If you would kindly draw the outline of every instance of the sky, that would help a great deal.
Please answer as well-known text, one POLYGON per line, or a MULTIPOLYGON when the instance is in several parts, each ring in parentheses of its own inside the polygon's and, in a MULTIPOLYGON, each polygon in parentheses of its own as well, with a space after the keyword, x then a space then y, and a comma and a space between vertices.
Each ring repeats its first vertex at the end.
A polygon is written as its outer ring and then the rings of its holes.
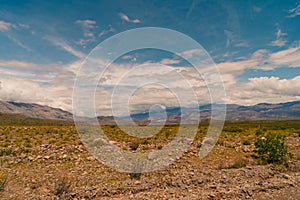
MULTIPOLYGON (((230 0, 226 1, 216 0, 170 0, 166 1, 136 0, 85 1, 77 0, 70 1, 14 0, 0 0, 0 100, 34 103, 61 108, 72 112, 72 93, 76 75, 83 61, 96 46, 107 39, 121 32, 136 28, 151 27, 159 27, 178 31, 192 38, 202 46, 212 59, 223 80, 226 93, 226 103, 230 103, 245 105, 251 105, 263 102, 275 103, 300 100, 300 0, 272 1, 268 0, 260 1, 249 0, 239 1, 230 0)), ((185 91, 182 82, 174 80, 173 72, 181 73, 192 86, 202 103, 208 103, 207 90, 200 77, 195 77, 195 71, 180 55, 190 55, 197 56, 197 51, 182 52, 178 55, 160 50, 146 49, 130 52, 116 60, 100 81, 96 92, 97 106, 103 113, 109 115, 112 91, 114 87, 120 80, 133 66, 151 63, 157 63, 171 66, 158 68, 145 67, 142 74, 143 80, 153 77, 159 77, 163 80, 176 85, 180 90, 185 91)), ((158 104, 172 107, 177 105, 175 97, 166 88, 152 87, 148 86, 136 90, 132 98, 133 110, 145 109, 145 105, 158 104)), ((131 87, 142 81, 138 80, 131 83, 131 87)), ((189 102, 188 95, 184 101, 189 102)))

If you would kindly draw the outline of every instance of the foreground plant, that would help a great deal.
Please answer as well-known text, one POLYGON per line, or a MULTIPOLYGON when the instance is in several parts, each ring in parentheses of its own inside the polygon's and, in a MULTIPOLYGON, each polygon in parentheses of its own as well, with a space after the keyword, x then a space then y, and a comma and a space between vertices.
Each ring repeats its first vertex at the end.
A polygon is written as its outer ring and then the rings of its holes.
POLYGON ((287 147, 285 144, 285 136, 278 134, 268 133, 268 134, 264 136, 257 139, 255 143, 256 148, 258 153, 263 161, 268 162, 266 163, 281 164, 288 165, 288 159, 291 155, 288 151, 287 147))

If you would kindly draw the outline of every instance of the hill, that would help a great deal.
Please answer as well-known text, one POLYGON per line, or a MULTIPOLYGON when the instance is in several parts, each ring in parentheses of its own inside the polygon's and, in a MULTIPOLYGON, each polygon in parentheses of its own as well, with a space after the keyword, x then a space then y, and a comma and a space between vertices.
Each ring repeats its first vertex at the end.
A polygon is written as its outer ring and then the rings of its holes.
POLYGON ((72 114, 71 113, 58 108, 54 108, 33 103, 26 103, 7 101, 0 101, 0 113, 12 114, 16 114, 25 116, 31 118, 50 119, 61 120, 65 120, 69 121, 73 120, 72 114))

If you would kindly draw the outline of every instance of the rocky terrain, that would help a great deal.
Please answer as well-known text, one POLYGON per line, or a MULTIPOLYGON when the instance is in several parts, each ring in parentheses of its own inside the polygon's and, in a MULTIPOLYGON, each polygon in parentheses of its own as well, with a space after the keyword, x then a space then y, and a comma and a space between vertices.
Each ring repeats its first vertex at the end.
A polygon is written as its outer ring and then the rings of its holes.
MULTIPOLYGON (((0 162, 0 199, 71 199, 75 200, 94 199, 214 199, 300 199, 300 138, 299 121, 278 123, 264 122, 233 124, 227 124, 217 144, 207 157, 199 159, 199 147, 202 142, 203 134, 207 129, 206 125, 200 126, 199 131, 190 149, 182 157, 166 168, 154 172, 139 174, 120 173, 109 168, 95 160, 81 143, 74 126, 0 126, 0 162), (277 165, 259 165, 254 149, 255 132, 258 126, 263 126, 265 130, 280 133, 287 136, 287 144, 293 156, 288 162, 289 166, 277 165)), ((146 142, 120 137, 113 134, 118 132, 117 127, 107 126, 105 130, 110 139, 127 150, 135 152, 149 150, 148 148, 157 148, 169 141, 167 131, 175 132, 176 127, 168 126, 153 140, 146 142), (140 142, 136 150, 132 148, 132 143, 140 142)))

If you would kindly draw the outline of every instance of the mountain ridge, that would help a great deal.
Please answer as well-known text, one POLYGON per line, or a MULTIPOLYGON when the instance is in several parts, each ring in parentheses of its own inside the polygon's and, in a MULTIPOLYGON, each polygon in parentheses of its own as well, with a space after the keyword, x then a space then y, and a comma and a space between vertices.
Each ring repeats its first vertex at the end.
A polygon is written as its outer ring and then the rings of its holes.
POLYGON ((16 114, 25 116, 31 118, 47 119, 64 120, 70 121, 73 120, 73 116, 70 112, 63 110, 59 108, 55 108, 34 103, 28 103, 9 101, 0 101, 0 113, 12 114, 16 114))
MULTIPOLYGON (((234 104, 216 104, 216 106, 222 106, 226 105, 226 120, 249 120, 288 119, 300 119, 300 101, 290 101, 292 102, 273 103, 261 103, 249 106, 234 104)), ((163 111, 159 111, 150 116, 154 113, 149 113, 149 111, 134 113, 129 116, 122 117, 117 119, 127 122, 131 119, 138 124, 148 124, 151 120, 158 123, 166 120, 169 123, 177 123, 181 121, 186 122, 196 121, 200 111, 200 120, 206 120, 210 118, 211 108, 211 104, 200 105, 198 108, 191 108, 169 107, 165 109, 166 116, 162 115, 163 111)), ((30 118, 62 120, 69 121, 73 121, 73 116, 70 112, 57 108, 53 108, 49 106, 45 106, 34 103, 28 103, 9 101, 0 101, 0 113, 4 113, 22 115, 30 118)), ((114 120, 114 116, 97 116, 98 120, 104 124, 113 124, 114 120)))

